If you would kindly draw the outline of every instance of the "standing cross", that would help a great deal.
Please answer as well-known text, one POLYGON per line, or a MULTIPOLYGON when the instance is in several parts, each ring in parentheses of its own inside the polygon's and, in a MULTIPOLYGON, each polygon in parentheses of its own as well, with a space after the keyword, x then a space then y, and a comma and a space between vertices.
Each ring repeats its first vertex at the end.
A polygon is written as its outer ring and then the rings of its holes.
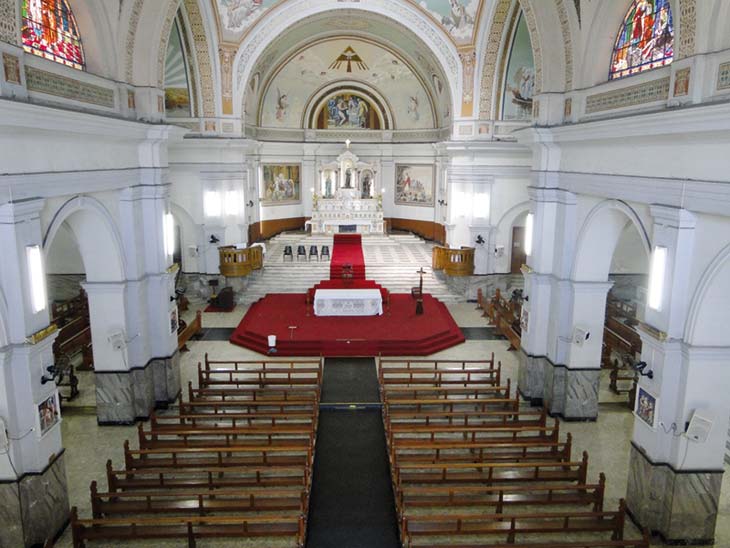
POLYGON ((422 266, 417 272, 420 276, 419 289, 416 306, 416 315, 423 315, 423 275, 425 272, 422 266))

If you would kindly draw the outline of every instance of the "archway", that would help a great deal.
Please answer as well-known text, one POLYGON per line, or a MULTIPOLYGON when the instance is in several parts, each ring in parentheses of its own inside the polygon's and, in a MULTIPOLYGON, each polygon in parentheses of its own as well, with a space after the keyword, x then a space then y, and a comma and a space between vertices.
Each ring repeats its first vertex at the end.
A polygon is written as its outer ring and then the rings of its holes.
POLYGON ((632 366, 640 360, 642 344, 636 327, 643 318, 646 304, 646 292, 651 244, 643 222, 637 211, 624 202, 609 200, 597 204, 587 216, 579 235, 571 278, 573 288, 572 321, 568 324, 572 332, 564 334, 569 337, 568 364, 573 367, 601 368, 597 397, 597 402, 625 402, 628 408, 632 408, 635 388, 635 373, 632 366))
POLYGON ((126 305, 124 291, 125 270, 121 242, 113 220, 102 204, 93 198, 78 196, 64 203, 55 214, 44 238, 48 292, 52 320, 59 328, 59 334, 54 343, 54 357, 56 363, 65 367, 66 371, 62 384, 70 388, 61 394, 71 401, 76 398, 77 378, 81 390, 78 402, 82 405, 94 405, 94 377, 92 370, 125 368, 127 351, 114 348, 111 340, 113 333, 124 333, 126 305))

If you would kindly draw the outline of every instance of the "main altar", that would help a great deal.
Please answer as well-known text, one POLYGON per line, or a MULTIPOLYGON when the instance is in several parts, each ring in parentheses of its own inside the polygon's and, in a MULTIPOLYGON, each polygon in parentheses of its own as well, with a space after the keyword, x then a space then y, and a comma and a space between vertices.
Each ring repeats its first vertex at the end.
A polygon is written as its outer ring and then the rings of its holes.
POLYGON ((382 192, 377 189, 378 165, 361 161, 349 148, 349 142, 347 142, 347 150, 338 156, 336 161, 327 163, 319 163, 319 182, 314 191, 312 216, 310 222, 312 234, 332 234, 340 232, 355 232, 363 234, 384 234, 384 226, 382 204, 382 192))

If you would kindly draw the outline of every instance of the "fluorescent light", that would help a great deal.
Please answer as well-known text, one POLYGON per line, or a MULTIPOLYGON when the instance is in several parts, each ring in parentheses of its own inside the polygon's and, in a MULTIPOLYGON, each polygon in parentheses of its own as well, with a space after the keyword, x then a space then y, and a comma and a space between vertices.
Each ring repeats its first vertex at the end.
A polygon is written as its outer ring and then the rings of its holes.
POLYGON ((204 210, 205 216, 210 217, 221 217, 221 197, 219 192, 215 191, 206 191, 204 195, 204 210))
POLYGON ((649 286, 648 303, 649 307, 655 310, 661 310, 663 302, 664 282, 666 267, 667 251, 667 247, 656 246, 652 254, 649 286))
POLYGON ((45 309, 47 305, 47 301, 44 271, 41 250, 39 245, 26 246, 27 261, 31 293, 31 303, 33 312, 36 313, 45 309))
POLYGON ((172 256, 174 252, 175 239, 174 238, 174 221, 173 217, 171 213, 166 213, 163 217, 163 230, 164 246, 165 252, 167 256, 172 256))
POLYGON ((525 225, 524 244, 524 249, 527 256, 531 256, 532 252, 533 234, 533 230, 534 216, 532 213, 528 213, 526 219, 525 225))
POLYGON ((236 216, 240 214, 241 208, 241 199, 239 191, 235 190, 231 190, 226 192, 225 206, 225 214, 229 216, 236 216))

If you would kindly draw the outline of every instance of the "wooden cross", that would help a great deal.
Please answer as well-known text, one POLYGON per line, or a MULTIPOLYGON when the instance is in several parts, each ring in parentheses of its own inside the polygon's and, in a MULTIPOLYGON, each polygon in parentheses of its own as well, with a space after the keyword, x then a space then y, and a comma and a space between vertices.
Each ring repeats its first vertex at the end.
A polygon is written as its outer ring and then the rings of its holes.
POLYGON ((422 266, 417 273, 419 273, 420 277, 419 287, 419 291, 416 304, 416 315, 423 315, 423 275, 425 272, 422 266))

